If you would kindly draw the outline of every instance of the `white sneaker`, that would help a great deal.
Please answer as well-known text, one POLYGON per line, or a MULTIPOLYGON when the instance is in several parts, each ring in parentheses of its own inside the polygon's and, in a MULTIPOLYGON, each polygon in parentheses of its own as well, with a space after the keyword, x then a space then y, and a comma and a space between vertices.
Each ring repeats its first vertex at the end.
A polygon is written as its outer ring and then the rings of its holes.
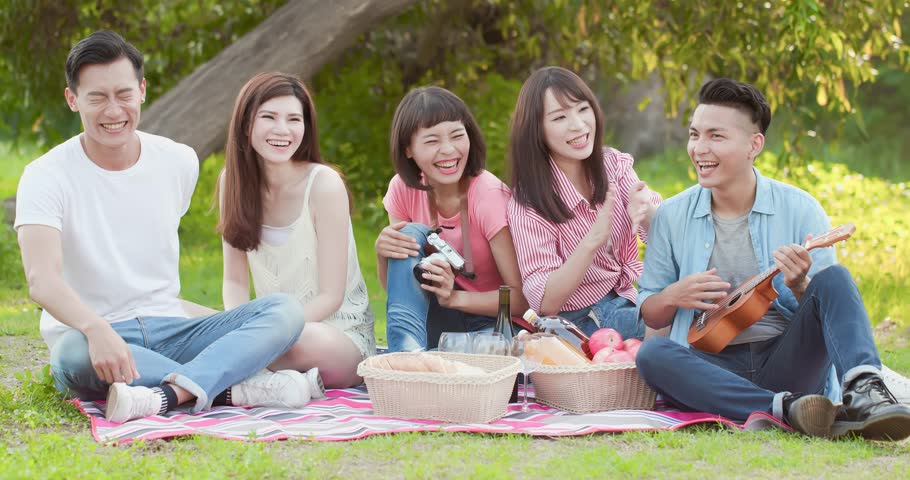
POLYGON ((158 414, 161 408, 162 399, 160 395, 149 388, 141 386, 131 386, 117 381, 110 386, 107 398, 105 416, 107 420, 114 422, 121 423, 131 420, 150 416, 158 414))
POLYGON ((882 365, 882 377, 886 386, 888 389, 899 403, 910 405, 910 379, 890 369, 884 365, 882 365))
POLYGON ((319 373, 318 368, 314 367, 309 370, 304 374, 310 386, 311 398, 313 400, 321 400, 327 398, 325 392, 324 384, 319 373))
POLYGON ((295 370, 281 370, 276 372, 266 371, 257 374, 232 387, 231 394, 231 403, 236 406, 264 407, 302 408, 309 402, 315 389, 311 389, 311 385, 305 375, 295 370))

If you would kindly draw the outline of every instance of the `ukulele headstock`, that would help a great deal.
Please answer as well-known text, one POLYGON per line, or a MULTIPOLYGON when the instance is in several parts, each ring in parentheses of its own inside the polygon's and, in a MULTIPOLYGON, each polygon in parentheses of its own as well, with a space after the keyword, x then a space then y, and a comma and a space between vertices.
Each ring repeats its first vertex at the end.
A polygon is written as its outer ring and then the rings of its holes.
POLYGON ((828 247, 838 242, 848 239, 854 233, 856 229, 853 223, 848 223, 839 226, 825 233, 806 242, 805 247, 806 249, 810 249, 822 247, 828 247))

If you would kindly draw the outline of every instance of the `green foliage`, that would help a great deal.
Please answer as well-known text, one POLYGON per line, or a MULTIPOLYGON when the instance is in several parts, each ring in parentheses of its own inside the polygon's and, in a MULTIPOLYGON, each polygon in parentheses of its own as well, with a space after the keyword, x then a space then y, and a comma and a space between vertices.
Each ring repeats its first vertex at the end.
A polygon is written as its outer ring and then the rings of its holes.
MULTIPOLYGON (((417 84, 442 84, 465 97, 476 110, 484 101, 511 103, 515 97, 491 95, 513 91, 494 86, 489 95, 481 95, 486 85, 522 81, 535 67, 554 63, 577 70, 609 91, 656 75, 664 83, 665 109, 672 116, 688 108, 705 74, 730 76, 755 83, 775 106, 806 105, 810 99, 816 106, 801 107, 793 117, 796 133, 812 128, 824 111, 837 113, 831 118, 863 120, 856 108, 857 89, 876 80, 878 67, 906 72, 910 51, 903 41, 901 18, 907 7, 904 0, 820 2, 816 0, 745 2, 621 0, 605 3, 598 0, 469 0, 457 2, 422 0, 402 15, 378 25, 345 55, 312 80, 319 95, 351 97, 333 101, 347 119, 337 119, 337 110, 328 109, 322 117, 325 127, 343 127, 324 135, 325 150, 338 162, 356 167, 349 170, 357 197, 365 200, 370 216, 376 216, 377 183, 365 180, 387 171, 377 159, 385 156, 378 142, 399 96, 417 84), (335 74, 342 74, 347 91, 335 83, 335 74)), ((0 137, 36 136, 39 141, 54 143, 78 130, 78 120, 60 101, 63 59, 72 43, 98 27, 121 31, 146 53, 151 101, 278 8, 280 0, 220 2, 214 0, 130 1, 65 0, 61 2, 12 0, 0 12, 0 20, 5 26, 0 42, 0 137), (33 52, 41 52, 41 61, 35 62, 33 52)), ((786 153, 793 150, 801 135, 787 133, 786 153)), ((496 123, 506 126, 508 109, 496 111, 496 123)))
POLYGON ((910 319, 906 310, 906 300, 903 296, 910 273, 910 266, 905 259, 910 258, 910 247, 904 239, 910 234, 910 217, 907 212, 907 206, 910 202, 910 185, 904 182, 892 183, 880 178, 869 178, 851 171, 839 164, 825 164, 817 161, 809 162, 805 168, 796 169, 780 167, 773 154, 765 153, 758 164, 765 174, 797 186, 811 193, 825 207, 833 225, 854 222, 857 232, 838 249, 838 260, 850 269, 865 298, 876 298, 866 302, 867 310, 874 326, 887 318, 907 326, 910 319))
POLYGON ((224 156, 216 153, 201 164, 199 176, 188 212, 181 221, 179 232, 182 248, 205 248, 215 250, 220 254, 221 240, 216 228, 218 221, 218 209, 215 200, 215 190, 218 177, 224 166, 224 156))
POLYGON ((41 427, 52 427, 74 423, 82 420, 82 415, 74 405, 65 401, 55 388, 53 379, 49 372, 49 366, 45 366, 40 372, 36 373, 26 371, 15 376, 20 383, 20 388, 12 391, 0 388, 0 425, 13 424, 33 429, 41 427))
POLYGON ((325 161, 339 166, 344 173, 347 184, 355 194, 354 208, 376 225, 387 220, 381 201, 393 173, 388 146, 389 127, 395 107, 405 92, 398 70, 384 68, 383 59, 377 56, 356 56, 355 61, 345 62, 325 69, 312 80, 317 111, 321 154, 325 161))
POLYGON ((21 266, 20 256, 16 234, 12 227, 9 223, 2 221, 4 215, 0 211, 0 289, 14 289, 23 287, 25 283, 23 270, 21 266))
MULTIPOLYGON (((336 164, 343 170, 349 187, 355 194, 355 210, 369 226, 380 226, 389 220, 381 202, 394 171, 389 154, 389 130, 393 113, 398 103, 405 93, 400 71, 384 67, 377 57, 356 58, 325 70, 313 79, 315 101, 319 115, 320 148, 324 160, 336 164)), ((474 85, 445 85, 465 100, 483 132, 487 146, 487 168, 500 176, 504 175, 506 150, 508 142, 508 117, 520 87, 520 81, 506 79, 492 72, 481 82, 474 85)), ((438 83, 428 77, 418 80, 414 86, 438 83)))
POLYGON ((65 60, 71 45, 97 29, 111 29, 121 34, 144 53, 146 61, 145 74, 148 84, 148 97, 151 102, 175 85, 197 67, 253 28, 283 4, 285 0, 245 0, 225 2, 214 0, 6 0, 0 11, 0 24, 4 25, 0 38, 0 113, 0 138, 33 137, 46 144, 58 143, 79 130, 79 118, 66 108, 63 99, 65 60))
MULTIPOLYGON (((6 213, 4 209, 0 209, 0 291, 17 289, 25 287, 25 279, 21 264, 16 232, 12 229, 13 212, 6 213)), ((34 144, 15 146, 3 141, 0 145, 0 161, 4 167, 0 171, 0 202, 15 195, 19 179, 27 163, 39 156, 38 151, 34 144)))

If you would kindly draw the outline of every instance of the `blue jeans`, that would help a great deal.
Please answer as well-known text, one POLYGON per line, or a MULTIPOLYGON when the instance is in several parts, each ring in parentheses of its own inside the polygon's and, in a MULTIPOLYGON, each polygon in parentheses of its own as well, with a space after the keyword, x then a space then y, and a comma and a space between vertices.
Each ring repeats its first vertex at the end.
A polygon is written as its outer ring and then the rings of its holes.
POLYGON ((413 269, 424 256, 423 249, 430 231, 426 225, 410 223, 399 231, 413 237, 420 247, 418 256, 404 259, 388 259, 387 276, 387 326, 386 330, 389 352, 425 350, 436 347, 440 332, 445 331, 477 331, 492 330, 495 322, 495 318, 479 315, 475 315, 439 306, 435 296, 422 290, 413 273, 413 269))
POLYGON ((665 337, 650 338, 642 345, 636 360, 639 372, 645 382, 671 402, 684 409, 718 414, 738 422, 745 421, 752 412, 765 411, 782 420, 782 398, 789 393, 823 394, 832 362, 839 380, 845 382, 866 371, 878 372, 882 366, 873 340, 871 327, 857 287, 846 268, 836 265, 819 272, 811 281, 787 330, 777 337, 764 341, 729 346, 717 354, 707 353, 678 344, 665 337))
POLYGON ((638 317, 636 305, 627 299, 616 294, 613 290, 594 305, 579 310, 559 312, 559 315, 572 322, 582 330, 588 337, 599 328, 611 328, 619 332, 623 339, 635 338, 642 339, 645 333, 645 326, 642 320, 638 317))
MULTIPOLYGON (((269 365, 296 342, 304 326, 302 306, 294 297, 283 294, 273 294, 250 302, 228 311, 191 319, 176 317, 140 317, 110 325, 129 345, 140 376, 131 384, 152 387, 168 382, 183 388, 197 397, 193 412, 209 408, 214 397, 229 387, 246 379, 269 365)), ((91 363, 86 337, 79 330, 70 330, 60 338, 51 350, 51 367, 57 390, 69 392, 84 400, 104 399, 109 385, 98 377, 91 363)))

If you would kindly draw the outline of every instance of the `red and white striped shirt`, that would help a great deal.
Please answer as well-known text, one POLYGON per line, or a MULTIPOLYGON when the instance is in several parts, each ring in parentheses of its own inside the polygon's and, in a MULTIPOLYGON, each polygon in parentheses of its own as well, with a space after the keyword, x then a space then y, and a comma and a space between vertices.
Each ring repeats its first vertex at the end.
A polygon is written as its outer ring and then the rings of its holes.
MULTIPOLYGON (((550 160, 556 192, 575 217, 559 225, 548 221, 531 208, 517 203, 513 196, 508 205, 509 223, 522 277, 524 294, 531 308, 539 311, 550 274, 562 266, 597 219, 597 205, 592 205, 577 191, 563 172, 550 160)), ((611 241, 599 249, 577 289, 565 302, 560 311, 576 310, 592 306, 613 291, 635 303, 637 292, 633 284, 641 275, 643 267, 639 260, 636 234, 646 242, 647 231, 639 226, 638 232, 632 232, 632 222, 627 212, 630 190, 640 180, 633 168, 633 157, 606 146, 604 150, 604 164, 609 179, 614 182, 618 191, 612 224, 611 241)), ((652 202, 658 206, 661 201, 660 195, 652 191, 652 202)))

